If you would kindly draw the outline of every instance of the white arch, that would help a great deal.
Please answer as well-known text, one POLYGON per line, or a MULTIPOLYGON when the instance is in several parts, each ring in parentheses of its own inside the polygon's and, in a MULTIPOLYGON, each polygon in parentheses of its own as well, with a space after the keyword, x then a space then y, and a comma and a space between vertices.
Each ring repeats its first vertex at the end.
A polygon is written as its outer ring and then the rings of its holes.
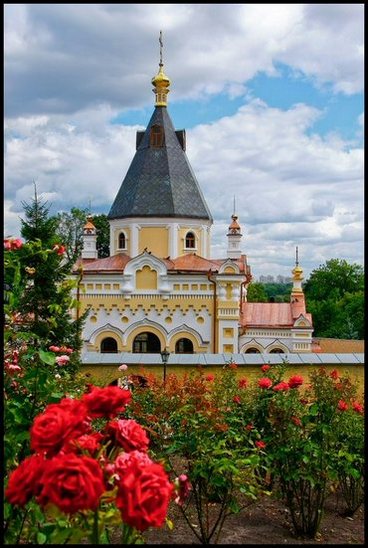
POLYGON ((239 266, 236 262, 231 259, 227 259, 220 267, 219 270, 219 274, 223 274, 223 273, 231 275, 232 274, 240 274, 240 270, 239 266), (228 267, 230 267, 235 270, 234 271, 233 273, 226 273, 225 270, 228 267))
POLYGON ((169 332, 168 336, 168 340, 170 343, 173 338, 173 337, 179 333, 190 333, 196 339, 198 346, 202 346, 209 342, 210 341, 204 341, 199 333, 192 328, 185 324, 181 324, 181 325, 175 328, 171 331, 169 332))
POLYGON ((269 353, 274 349, 280 349, 285 353, 289 353, 290 351, 290 349, 284 344, 277 339, 276 339, 270 343, 270 345, 269 343, 265 349, 265 353, 269 353))
POLYGON ((163 276, 167 275, 167 269, 165 263, 153 255, 145 251, 129 261, 126 265, 124 269, 124 275, 131 276, 135 275, 137 270, 141 270, 144 266, 148 266, 157 271, 158 275, 163 276))
POLYGON ((96 338, 101 334, 107 331, 113 332, 119 339, 121 342, 123 339, 123 332, 119 329, 112 325, 108 323, 98 328, 94 331, 91 334, 87 342, 92 343, 90 344, 95 344, 96 338))
POLYGON ((240 350, 240 353, 246 353, 246 351, 250 348, 256 348, 260 353, 264 353, 265 351, 264 347, 254 339, 243 344, 240 350))
POLYGON ((167 330, 163 326, 158 323, 148 319, 144 320, 139 320, 131 324, 123 334, 123 344, 126 345, 128 337, 130 336, 133 331, 139 327, 149 330, 150 327, 155 327, 162 335, 166 340, 168 336, 167 330))

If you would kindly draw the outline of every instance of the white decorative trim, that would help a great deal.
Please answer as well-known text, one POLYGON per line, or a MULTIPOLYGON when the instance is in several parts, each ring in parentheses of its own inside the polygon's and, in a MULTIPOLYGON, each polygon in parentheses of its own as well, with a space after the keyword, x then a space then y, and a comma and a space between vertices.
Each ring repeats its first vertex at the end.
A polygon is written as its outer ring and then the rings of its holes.
POLYGON ((201 334, 186 324, 183 323, 175 328, 171 331, 169 332, 168 337, 168 341, 170 342, 174 336, 181 332, 185 333, 189 333, 193 335, 195 338, 197 342, 198 346, 203 346, 209 344, 208 340, 206 341, 202 338, 201 334))
POLYGON ((95 344, 96 339, 99 335, 105 331, 110 331, 112 332, 119 337, 120 341, 124 340, 123 339, 123 335, 124 335, 122 331, 116 327, 108 323, 98 328, 94 331, 91 333, 90 337, 85 340, 91 344, 95 344))

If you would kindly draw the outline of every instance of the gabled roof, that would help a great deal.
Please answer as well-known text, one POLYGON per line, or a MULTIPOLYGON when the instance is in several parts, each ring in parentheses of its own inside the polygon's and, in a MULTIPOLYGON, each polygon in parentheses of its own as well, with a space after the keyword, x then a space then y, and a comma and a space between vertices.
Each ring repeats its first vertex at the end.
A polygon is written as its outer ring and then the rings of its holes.
MULTIPOLYGON (((292 305, 289 303, 255 303, 247 302, 242 304, 242 313, 240 322, 243 327, 277 327, 282 328, 291 327, 294 325, 294 321, 292 311, 292 305)), ((311 322, 312 322, 311 314, 305 312, 304 316, 311 322)))
POLYGON ((139 143, 137 150, 108 215, 109 219, 132 217, 171 217, 198 218, 212 221, 212 217, 186 155, 179 141, 166 107, 156 107, 145 132, 139 143), (155 125, 162 126, 164 134, 164 141, 163 146, 157 147, 150 146, 150 138, 151 128, 155 125))
POLYGON ((78 259, 74 267, 73 272, 76 272, 81 265, 84 273, 104 272, 108 272, 123 271, 126 265, 131 259, 131 257, 125 254, 118 254, 113 256, 105 258, 99 259, 78 259))
MULTIPOLYGON (((167 265, 168 271, 198 272, 204 272, 208 273, 211 269, 212 272, 218 272, 222 264, 228 261, 228 259, 206 259, 194 253, 187 253, 189 254, 182 255, 174 259, 165 259, 164 261, 167 265)), ((245 255, 240 258, 233 261, 239 266, 240 272, 244 273, 246 266, 245 255)))
MULTIPOLYGON (((158 260, 164 263, 169 273, 174 272, 208 273, 210 270, 214 273, 218 272, 221 266, 229 260, 227 259, 206 259, 194 253, 190 253, 173 259, 167 258, 158 260)), ((76 272, 82 264, 84 273, 109 272, 123 272, 126 266, 132 259, 131 256, 121 253, 113 256, 101 259, 78 259, 74 267, 74 272, 76 272)), ((233 260, 238 266, 241 273, 246 273, 246 259, 243 254, 241 258, 233 260)))

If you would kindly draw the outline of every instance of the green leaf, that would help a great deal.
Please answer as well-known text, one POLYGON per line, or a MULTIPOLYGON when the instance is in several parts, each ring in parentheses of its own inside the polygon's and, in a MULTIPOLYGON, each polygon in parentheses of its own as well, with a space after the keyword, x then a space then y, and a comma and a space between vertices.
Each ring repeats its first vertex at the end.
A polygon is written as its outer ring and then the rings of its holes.
POLYGON ((37 543, 40 544, 45 544, 47 540, 47 536, 43 533, 42 532, 38 532, 37 535, 37 543))
POLYGON ((54 365, 55 363, 55 354, 51 352, 48 352, 41 350, 40 349, 39 354, 41 361, 49 365, 54 365))

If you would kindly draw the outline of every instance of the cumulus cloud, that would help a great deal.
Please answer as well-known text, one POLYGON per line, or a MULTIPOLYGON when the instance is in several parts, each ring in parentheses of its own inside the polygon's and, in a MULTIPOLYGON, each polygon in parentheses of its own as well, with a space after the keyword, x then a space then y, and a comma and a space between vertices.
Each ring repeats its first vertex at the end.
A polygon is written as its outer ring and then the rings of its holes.
POLYGON ((236 4, 116 4, 6 4, 5 9, 5 101, 7 115, 50 113, 69 113, 105 102, 121 110, 150 104, 151 96, 148 85, 158 61, 158 29, 163 29, 165 42, 164 59, 168 73, 175 82, 175 98, 180 99, 210 95, 224 91, 233 97, 240 93, 245 82, 261 71, 276 75, 276 62, 284 62, 321 85, 329 82, 336 91, 348 94, 362 90, 363 34, 363 6, 359 4, 278 4, 274 5, 236 4))
MULTIPOLYGON (((302 102, 287 109, 272 108, 260 99, 247 97, 247 81, 262 71, 277 77, 277 63, 285 63, 294 70, 295 77, 307 78, 335 93, 350 94, 362 90, 362 5, 328 4, 281 4, 273 5, 237 4, 67 4, 6 4, 5 9, 5 99, 7 116, 5 126, 5 234, 18 235, 21 203, 32 198, 34 180, 39 192, 52 204, 51 213, 91 205, 92 211, 108 213, 135 151, 135 132, 144 127, 112 124, 111 120, 126 110, 154 104, 150 82, 158 63, 158 29, 163 28, 165 69, 174 83, 169 101, 202 99, 221 92, 244 102, 235 114, 187 130, 187 153, 215 220, 212 232, 212 257, 225 257, 227 247, 226 234, 233 208, 233 195, 244 235, 243 247, 255 274, 289 274, 294 262, 295 245, 299 245, 301 263, 307 272, 334 256, 362 263, 363 215, 363 149, 333 132, 322 138, 314 128, 323 115, 323 111, 302 102)), ((358 120, 359 130, 363 129, 363 113, 358 120)))

